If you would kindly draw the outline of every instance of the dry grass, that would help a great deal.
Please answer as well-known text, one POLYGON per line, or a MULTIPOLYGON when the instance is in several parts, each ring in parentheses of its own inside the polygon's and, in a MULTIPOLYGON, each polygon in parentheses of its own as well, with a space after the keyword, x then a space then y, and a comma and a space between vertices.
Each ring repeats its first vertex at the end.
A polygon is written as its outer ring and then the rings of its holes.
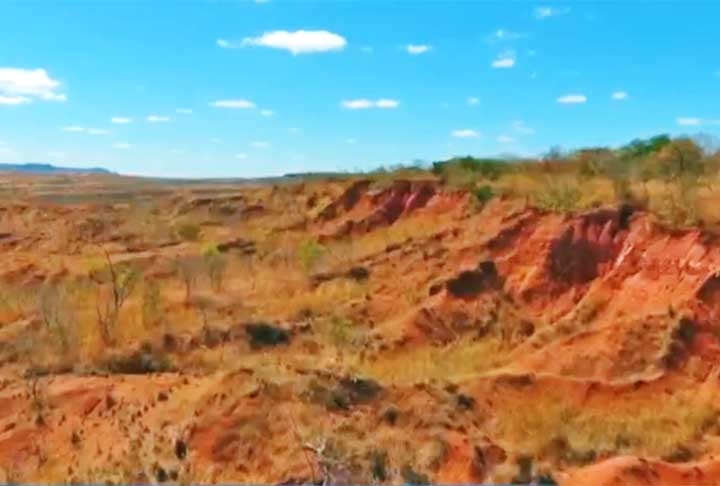
POLYGON ((619 454, 628 452, 656 457, 670 456, 681 447, 697 444, 700 436, 716 421, 718 413, 716 392, 706 385, 702 390, 681 390, 663 399, 662 407, 646 398, 607 402, 603 405, 583 406, 577 403, 570 403, 567 398, 552 392, 513 406, 498 407, 493 425, 494 433, 505 443, 522 453, 534 456, 549 454, 558 443, 564 444, 566 454, 581 456, 589 454, 619 454))

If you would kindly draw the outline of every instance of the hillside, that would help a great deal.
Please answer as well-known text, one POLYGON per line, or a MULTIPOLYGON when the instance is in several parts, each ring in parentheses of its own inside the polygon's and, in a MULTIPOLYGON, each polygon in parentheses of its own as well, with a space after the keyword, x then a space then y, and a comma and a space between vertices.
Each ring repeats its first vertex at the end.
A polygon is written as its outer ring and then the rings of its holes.
POLYGON ((380 483, 516 483, 584 485, 720 484, 720 392, 717 363, 720 352, 718 305, 720 246, 712 211, 718 196, 712 155, 699 159, 691 188, 680 193, 694 204, 664 213, 657 196, 671 194, 687 181, 666 177, 667 150, 652 148, 630 160, 630 167, 658 168, 644 180, 630 173, 620 187, 607 158, 592 155, 597 171, 588 175, 581 154, 533 165, 496 166, 494 161, 454 160, 436 164, 433 173, 419 171, 271 184, 196 183, 192 185, 91 175, 75 179, 10 175, 15 192, 0 199, 0 479, 9 482, 351 484, 380 483))

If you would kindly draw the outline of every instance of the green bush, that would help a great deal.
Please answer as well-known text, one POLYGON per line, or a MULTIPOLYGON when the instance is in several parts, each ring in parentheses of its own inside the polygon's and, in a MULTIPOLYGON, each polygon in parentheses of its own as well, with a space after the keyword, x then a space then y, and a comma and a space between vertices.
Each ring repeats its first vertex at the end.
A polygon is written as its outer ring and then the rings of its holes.
POLYGON ((484 204, 488 202, 495 197, 495 193, 492 187, 487 185, 484 185, 475 189, 473 192, 473 194, 479 203, 484 204))
POLYGON ((298 250, 298 259, 303 270, 308 273, 312 271, 327 250, 325 246, 313 240, 305 240, 300 246, 298 250))

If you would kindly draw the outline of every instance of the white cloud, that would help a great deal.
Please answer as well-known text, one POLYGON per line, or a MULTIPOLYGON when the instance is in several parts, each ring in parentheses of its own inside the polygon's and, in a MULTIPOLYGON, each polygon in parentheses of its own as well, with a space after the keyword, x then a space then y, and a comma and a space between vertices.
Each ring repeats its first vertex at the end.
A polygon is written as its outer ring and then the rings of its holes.
POLYGON ((713 125, 720 125, 720 119, 703 119, 695 117, 679 117, 675 120, 677 124, 683 126, 690 126, 713 125))
POLYGON ((62 102, 67 101, 67 96, 63 93, 58 92, 60 86, 60 82, 50 77, 45 69, 30 69, 10 68, 0 68, 0 104, 8 104, 15 105, 29 103, 35 100, 51 101, 62 102))
POLYGON ((517 133, 527 135, 531 135, 535 134, 535 130, 531 127, 527 126, 523 121, 517 120, 512 123, 513 128, 517 133))
POLYGON ((506 51, 499 54, 497 58, 491 63, 492 67, 497 69, 500 68, 512 68, 515 64, 515 51, 506 51))
POLYGON ((128 117, 119 117, 115 116, 117 117, 112 117, 110 121, 115 124, 129 124, 133 122, 133 119, 128 117))
POLYGON ((621 100, 625 100, 629 97, 628 96, 627 92, 623 91, 617 91, 612 93, 611 98, 611 99, 621 101, 621 100))
POLYGON ((292 32, 281 30, 266 32, 258 37, 251 37, 245 38, 239 43, 228 41, 224 39, 217 39, 218 46, 225 48, 236 48, 241 47, 256 46, 287 50, 295 55, 301 54, 327 52, 332 51, 341 50, 346 47, 347 43, 346 39, 338 34, 324 30, 314 30, 312 31, 300 30, 292 32))
POLYGON ((341 104, 344 108, 349 109, 367 109, 372 108, 376 105, 373 101, 366 99, 356 99, 352 100, 344 100, 341 104))
POLYGON ((557 98, 557 102, 563 104, 579 104, 587 102, 587 96, 580 94, 568 94, 557 98))
POLYGON ((467 101, 467 104, 472 106, 474 105, 478 105, 480 102, 479 98, 475 97, 469 97, 467 101))
POLYGON ((0 94, 0 105, 18 105, 30 103, 31 99, 27 97, 23 96, 6 96, 0 94))
POLYGON ((524 36, 519 33, 501 28, 496 30, 490 34, 486 38, 486 42, 491 43, 496 43, 498 42, 515 40, 524 36))
POLYGON ((269 148, 270 146, 269 142, 263 141, 255 141, 250 144, 252 148, 262 149, 269 148))
POLYGON ((274 116, 275 112, 272 110, 266 109, 262 109, 261 111, 260 109, 260 114, 265 117, 270 117, 274 116))
POLYGON ((357 143, 357 140, 354 138, 349 138, 345 140, 345 143, 350 144, 352 145, 357 143))
POLYGON ((116 149, 123 150, 127 150, 131 148, 133 146, 132 145, 126 142, 120 142, 113 144, 113 148, 116 149))
POLYGON ((406 50, 409 54, 413 55, 417 55, 421 54, 426 53, 430 50, 431 50, 431 46, 423 44, 409 44, 406 46, 406 50))
POLYGON ((353 110, 378 108, 383 109, 393 109, 399 107, 399 101, 392 99, 384 99, 372 100, 362 98, 364 99, 359 99, 345 100, 341 102, 341 106, 344 108, 353 110))
POLYGON ((86 128, 86 133, 90 135, 103 136, 111 134, 108 130, 95 128, 86 128))
POLYGON ((253 109, 257 106, 253 102, 245 99, 228 99, 224 100, 218 100, 211 103, 210 105, 217 108, 238 109, 253 109))
POLYGON ((235 48, 239 46, 235 46, 230 42, 225 39, 217 39, 217 41, 216 42, 219 47, 226 48, 235 48))
POLYGON ((247 157, 248 156, 244 153, 237 153, 239 154, 235 154, 235 158, 241 160, 245 160, 247 157))
POLYGON ((512 137, 507 135, 502 135, 498 136, 497 141, 500 143, 506 144, 509 143, 514 143, 515 141, 516 140, 512 137))
POLYGON ((189 115, 193 113, 192 109, 184 108, 178 108, 175 110, 177 114, 189 115))
POLYGON ((165 123, 171 121, 171 119, 169 116, 159 115, 150 115, 146 117, 147 122, 152 123, 165 123))
POLYGON ((89 135, 98 136, 102 136, 109 135, 111 132, 105 129, 95 128, 90 128, 74 125, 66 126, 62 128, 63 131, 75 133, 85 133, 89 135))
POLYGON ((459 130, 454 130, 451 134, 453 137, 458 138, 476 138, 480 136, 480 133, 472 129, 457 129, 459 130))
POLYGON ((376 101, 375 105, 377 108, 386 109, 393 109, 398 107, 399 106, 399 102, 395 100, 391 99, 381 99, 377 101, 376 101))
POLYGON ((568 14, 570 11, 570 7, 561 8, 557 8, 545 6, 541 6, 534 9, 534 17, 539 20, 547 19, 547 18, 559 16, 568 14))

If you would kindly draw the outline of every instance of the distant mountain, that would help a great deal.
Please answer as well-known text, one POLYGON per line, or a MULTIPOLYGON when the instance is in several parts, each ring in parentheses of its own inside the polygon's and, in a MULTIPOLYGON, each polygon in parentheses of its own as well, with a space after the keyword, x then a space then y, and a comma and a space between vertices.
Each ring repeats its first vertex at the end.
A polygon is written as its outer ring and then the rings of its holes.
POLYGON ((112 172, 102 168, 76 168, 60 167, 45 163, 36 163, 10 164, 0 163, 0 172, 16 172, 21 173, 44 174, 112 174, 112 172))

